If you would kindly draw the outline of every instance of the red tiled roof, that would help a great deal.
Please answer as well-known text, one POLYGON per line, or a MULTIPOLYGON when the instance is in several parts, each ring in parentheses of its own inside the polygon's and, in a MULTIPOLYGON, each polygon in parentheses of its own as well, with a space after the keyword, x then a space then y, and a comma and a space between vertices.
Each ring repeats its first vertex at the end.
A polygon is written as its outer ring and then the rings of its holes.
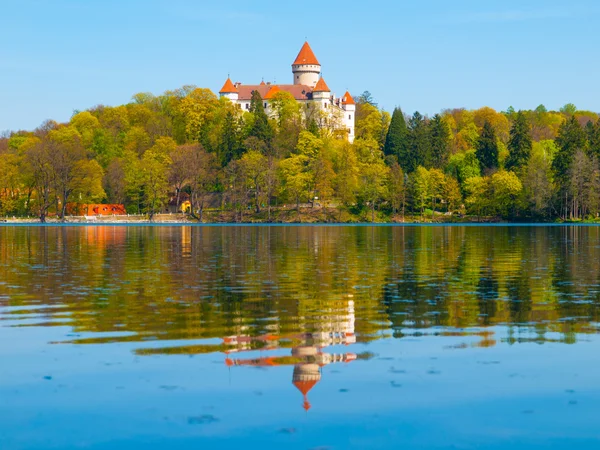
POLYGON ((342 104, 347 105, 355 105, 355 100, 354 102, 353 98, 347 90, 346 92, 342 98, 342 104))
POLYGON ((309 44, 305 42, 293 64, 294 65, 300 65, 304 64, 315 65, 320 65, 309 44))
MULTIPOLYGON (((256 90, 260 93, 261 96, 264 100, 269 92, 275 85, 248 85, 241 84, 237 86, 237 91, 239 94, 238 98, 240 101, 247 100, 247 101, 251 100, 252 92, 256 90)), ((281 91, 289 92, 296 100, 308 100, 312 99, 313 88, 306 85, 276 85, 276 87, 281 91)))
POLYGON ((219 92, 219 93, 223 94, 224 93, 238 93, 238 91, 232 82, 230 78, 228 78, 223 86, 219 92))
POLYGON ((314 92, 331 92, 329 88, 323 78, 322 76, 318 81, 314 89, 314 92))

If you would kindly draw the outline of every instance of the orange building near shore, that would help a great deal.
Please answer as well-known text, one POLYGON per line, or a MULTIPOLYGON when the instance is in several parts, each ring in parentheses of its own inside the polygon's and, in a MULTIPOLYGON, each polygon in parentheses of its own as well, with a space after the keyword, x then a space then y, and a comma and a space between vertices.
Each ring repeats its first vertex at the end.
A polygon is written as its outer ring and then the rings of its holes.
POLYGON ((77 216, 99 216, 122 215, 127 215, 124 205, 120 204, 83 204, 69 203, 67 206, 67 214, 77 216))

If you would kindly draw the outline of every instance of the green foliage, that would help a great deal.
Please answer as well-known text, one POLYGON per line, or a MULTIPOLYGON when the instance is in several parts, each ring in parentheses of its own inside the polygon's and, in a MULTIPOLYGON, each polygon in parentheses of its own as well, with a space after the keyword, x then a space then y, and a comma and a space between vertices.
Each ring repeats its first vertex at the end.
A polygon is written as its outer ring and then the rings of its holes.
POLYGON ((407 154, 409 147, 409 134, 403 112, 400 108, 395 108, 393 112, 389 128, 387 134, 384 147, 384 155, 389 156, 394 156, 398 162, 402 165, 401 161, 403 161, 407 158, 407 154))
POLYGON ((63 125, 49 120, 32 132, 20 131, 0 138, 0 214, 37 214, 43 221, 48 214, 64 215, 67 201, 124 203, 127 210, 152 215, 165 211, 170 196, 180 206, 181 199, 189 195, 191 215, 200 220, 207 205, 223 205, 223 213, 234 212, 233 220, 252 220, 266 208, 270 221, 272 208, 291 202, 317 208, 337 209, 339 221, 347 218, 350 213, 361 214, 361 219, 386 220, 386 214, 430 214, 436 221, 441 213, 462 211, 465 204, 468 214, 579 220, 600 213, 600 122, 597 114, 567 105, 559 111, 548 111, 542 104, 534 110, 515 112, 512 107, 501 113, 486 106, 475 110, 450 109, 430 118, 416 112, 407 119, 398 107, 391 115, 379 108, 368 91, 357 98, 355 140, 352 144, 345 140, 346 128, 314 104, 300 104, 288 93, 282 91, 271 96, 267 115, 261 95, 255 91, 248 111, 202 88, 187 86, 155 96, 146 92, 134 95, 130 104, 112 107, 100 106, 77 112, 63 125))
POLYGON ((264 109, 263 100, 258 90, 253 91, 250 106, 250 112, 253 116, 252 126, 249 131, 248 137, 254 137, 268 145, 272 139, 273 133, 269 121, 264 109))
POLYGON ((561 125, 556 141, 558 151, 554 157, 552 165, 556 179, 564 185, 574 155, 577 150, 582 150, 586 148, 587 138, 584 130, 573 115, 568 120, 561 125))
POLYGON ((521 110, 516 115, 513 125, 510 132, 510 139, 508 144, 509 156, 505 164, 506 170, 512 170, 519 169, 525 165, 529 159, 532 147, 532 140, 530 134, 530 128, 525 115, 521 110))
POLYGON ((498 156, 499 152, 498 145, 495 132, 490 122, 486 121, 484 123, 482 131, 477 144, 476 156, 479 162, 480 170, 484 173, 497 169, 499 166, 498 156))

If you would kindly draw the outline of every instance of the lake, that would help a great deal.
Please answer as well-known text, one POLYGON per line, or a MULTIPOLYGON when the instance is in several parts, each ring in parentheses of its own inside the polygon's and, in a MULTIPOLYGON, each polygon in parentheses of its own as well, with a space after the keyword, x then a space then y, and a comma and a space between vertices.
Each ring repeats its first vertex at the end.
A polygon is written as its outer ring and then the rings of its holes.
POLYGON ((600 227, 587 226, 1 226, 0 239, 0 448, 4 450, 86 449, 101 450, 285 448, 291 449, 600 449, 600 345, 598 316, 600 311, 600 227))

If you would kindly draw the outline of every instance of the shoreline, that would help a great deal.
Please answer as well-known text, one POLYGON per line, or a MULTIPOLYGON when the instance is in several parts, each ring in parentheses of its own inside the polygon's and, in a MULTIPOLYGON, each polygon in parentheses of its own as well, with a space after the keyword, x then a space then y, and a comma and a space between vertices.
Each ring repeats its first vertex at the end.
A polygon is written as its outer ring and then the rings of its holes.
POLYGON ((7 227, 123 227, 182 227, 186 226, 193 227, 478 227, 557 227, 578 226, 587 227, 600 226, 600 222, 478 222, 474 221, 454 222, 333 222, 295 222, 291 223, 273 222, 216 222, 168 221, 95 221, 91 222, 79 221, 51 221, 44 223, 32 220, 0 221, 0 228, 7 227))

